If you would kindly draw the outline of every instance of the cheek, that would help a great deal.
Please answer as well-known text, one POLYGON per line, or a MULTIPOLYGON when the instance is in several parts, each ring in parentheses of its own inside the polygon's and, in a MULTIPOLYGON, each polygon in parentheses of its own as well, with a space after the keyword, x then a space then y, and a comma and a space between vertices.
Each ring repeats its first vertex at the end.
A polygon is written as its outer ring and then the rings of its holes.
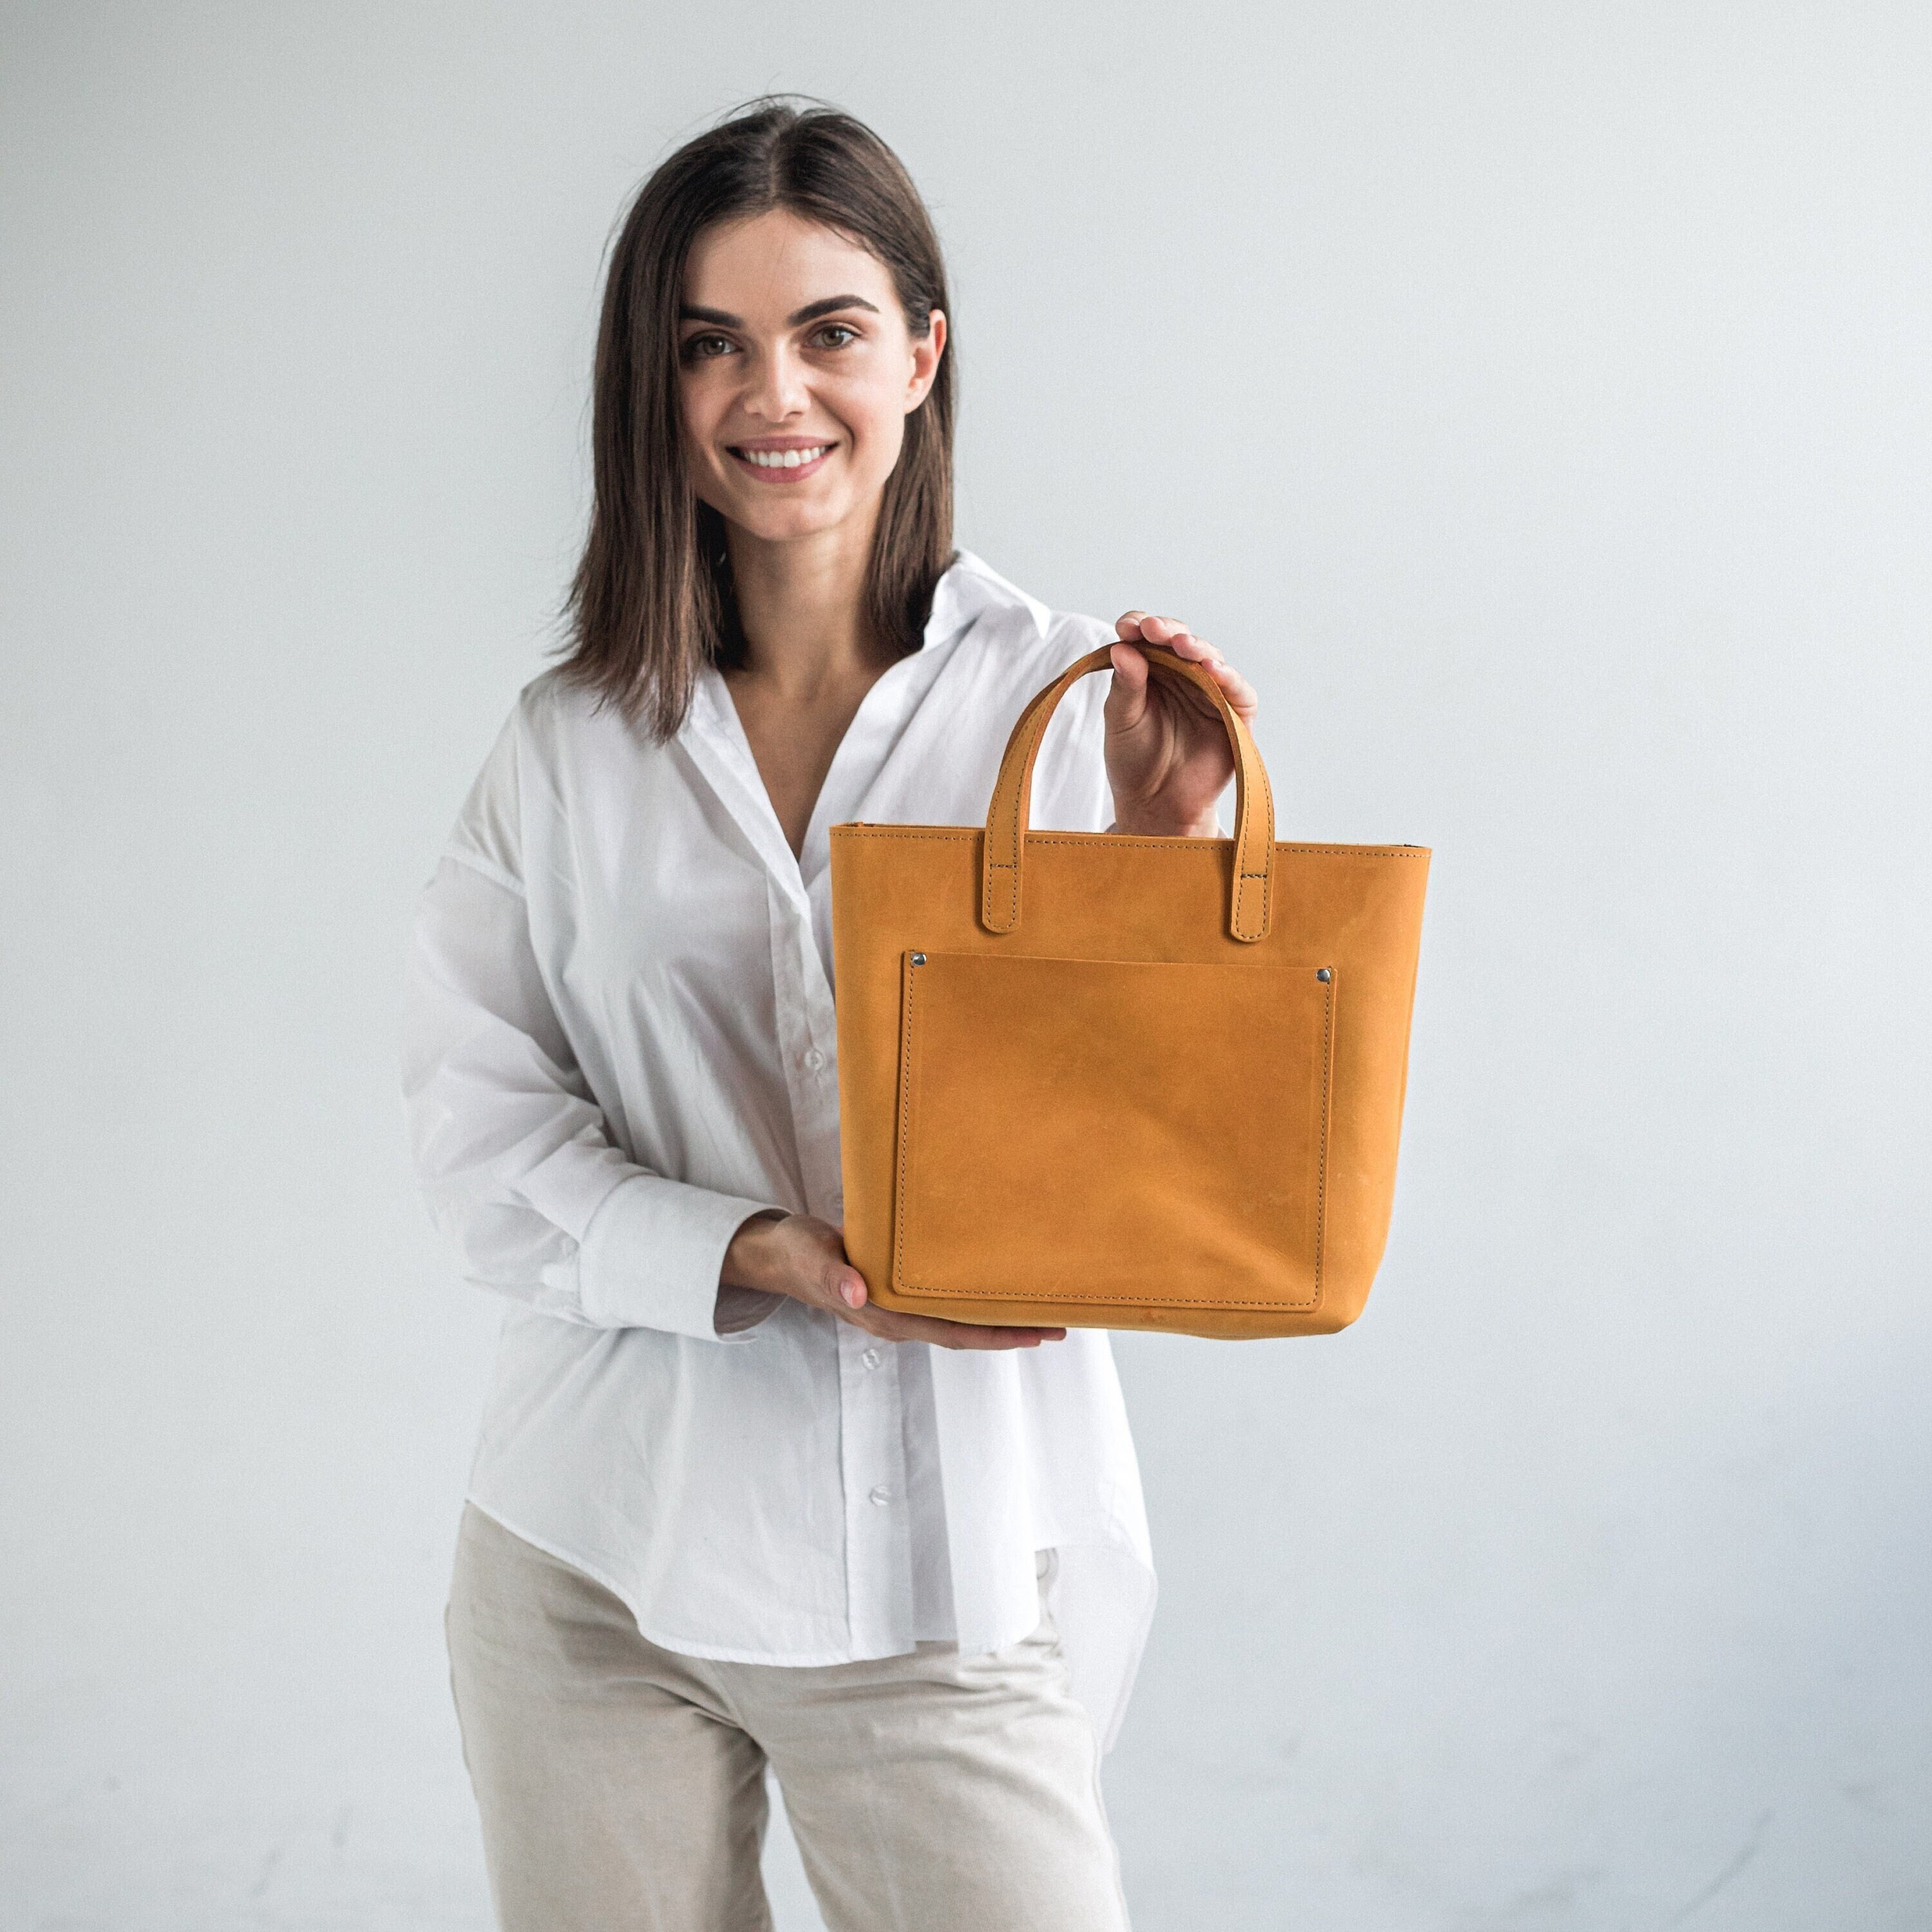
POLYGON ((883 476, 893 467, 903 442, 905 422, 902 398, 896 386, 874 380, 845 385, 833 406, 854 437, 855 456, 862 468, 883 476))
POLYGON ((700 452, 708 452, 724 406, 722 385, 706 382, 700 371, 687 370, 680 373, 678 387, 680 412, 688 440, 700 452))

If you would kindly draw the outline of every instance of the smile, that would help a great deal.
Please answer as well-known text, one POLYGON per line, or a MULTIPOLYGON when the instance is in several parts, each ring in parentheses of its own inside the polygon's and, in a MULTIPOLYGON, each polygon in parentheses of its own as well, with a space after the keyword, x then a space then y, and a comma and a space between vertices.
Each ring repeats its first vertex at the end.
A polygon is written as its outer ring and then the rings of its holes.
POLYGON ((739 464, 758 472, 763 481, 778 482, 796 481, 819 468, 834 446, 828 442, 776 448, 731 447, 730 453, 739 464))

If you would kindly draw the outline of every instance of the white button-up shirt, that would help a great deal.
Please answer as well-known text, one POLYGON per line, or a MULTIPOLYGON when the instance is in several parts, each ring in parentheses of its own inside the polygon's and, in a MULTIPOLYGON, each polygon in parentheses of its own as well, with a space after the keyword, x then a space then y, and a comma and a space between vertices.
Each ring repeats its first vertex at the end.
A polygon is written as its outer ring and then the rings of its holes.
MULTIPOLYGON (((747 1216, 772 1206, 842 1222, 828 830, 836 822, 979 823, 1012 724, 1034 692, 1112 632, 1092 619, 1055 615, 963 554, 940 582, 922 648, 878 678, 839 744, 796 859, 776 819, 723 679, 707 668, 682 728, 663 746, 549 673, 526 688, 474 786, 421 904, 407 977, 404 1078, 411 1140, 425 1196, 472 1280, 509 1300, 469 1492, 478 1508, 616 1593, 653 1642, 698 1658, 808 1666, 898 1654, 931 1639, 981 1652, 1018 1640, 1038 1618, 1036 1552, 1053 1550, 1049 1594, 1079 1694, 1111 1742, 1150 1618, 1154 1588, 1139 1478, 1107 1338, 1089 1330, 1028 1352, 964 1352, 883 1341, 796 1300, 718 1288, 724 1250, 747 1216)), ((1111 822, 1097 675, 1070 693, 1042 746, 1033 790, 1034 824, 1097 831, 1111 822)))

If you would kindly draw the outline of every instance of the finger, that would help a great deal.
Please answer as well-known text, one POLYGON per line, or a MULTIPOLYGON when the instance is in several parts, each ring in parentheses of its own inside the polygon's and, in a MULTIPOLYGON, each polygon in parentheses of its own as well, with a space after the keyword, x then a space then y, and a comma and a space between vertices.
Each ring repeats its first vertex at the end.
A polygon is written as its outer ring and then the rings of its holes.
POLYGON ((1178 655, 1196 662, 1213 664, 1222 662, 1222 653, 1206 639, 1198 637, 1184 627, 1168 641, 1170 648, 1178 655))
POLYGON ((1212 676, 1232 707, 1250 724, 1258 711, 1258 694, 1243 676, 1216 653, 1214 659, 1202 666, 1212 676))
POLYGON ((1117 622, 1117 628, 1126 640, 1174 645, 1178 640, 1191 638, 1193 634, 1186 621, 1137 609, 1124 614, 1117 622), (1130 626, 1133 636, 1128 636, 1130 626))
POLYGON ((1178 655, 1196 662, 1214 678, 1232 705, 1250 724, 1258 712, 1258 698, 1256 692, 1227 662, 1220 651, 1206 640, 1186 633, 1172 640, 1169 646, 1178 655))
POLYGON ((1160 615, 1150 615, 1143 618, 1141 626, 1142 638, 1146 641, 1173 646, 1177 640, 1190 635, 1187 626, 1180 620, 1160 615))
POLYGON ((932 1338, 938 1346, 963 1351, 1007 1351, 1037 1347, 1046 1342, 1064 1340, 1065 1330, 982 1326, 979 1324, 940 1322, 937 1325, 943 1332, 932 1338))
POLYGON ((1212 671, 1226 663, 1222 653, 1212 642, 1192 632, 1181 620, 1150 616, 1144 620, 1144 641, 1161 643, 1178 656, 1212 671))
POLYGON ((957 1349, 1010 1349, 1035 1346, 1044 1341, 1064 1339, 1064 1329, 983 1326, 872 1307, 848 1318, 879 1338, 896 1341, 922 1341, 957 1349))
MULTIPOLYGON (((1136 661, 1133 672, 1123 674, 1115 682, 1142 700, 1138 704, 1116 704, 1111 692, 1106 707, 1109 723, 1117 729, 1130 729, 1138 724, 1150 708, 1156 704, 1209 723, 1218 720, 1219 712, 1214 698, 1190 681, 1153 678, 1143 656, 1121 644, 1113 646, 1112 660, 1118 671, 1130 656, 1136 661)), ((1202 642, 1184 634, 1171 648, 1218 678, 1222 661, 1211 646, 1204 647, 1211 655, 1202 655, 1202 642)))

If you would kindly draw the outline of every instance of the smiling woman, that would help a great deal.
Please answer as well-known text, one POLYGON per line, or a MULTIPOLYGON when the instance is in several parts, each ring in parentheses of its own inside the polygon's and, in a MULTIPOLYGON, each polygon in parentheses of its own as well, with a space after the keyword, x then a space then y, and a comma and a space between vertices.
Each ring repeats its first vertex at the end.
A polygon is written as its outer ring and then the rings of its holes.
MULTIPOLYGON (((908 425, 918 423, 946 360, 946 316, 938 307, 909 316, 880 260, 838 232, 784 207, 713 226, 699 236, 688 259, 680 309, 680 394, 691 478, 702 528, 715 518, 724 531, 720 609, 734 618, 713 655, 725 673, 788 841, 796 851, 836 745, 877 668, 917 644, 932 594, 922 581, 940 546, 933 542, 934 512, 950 506, 950 490, 916 493, 900 528, 893 529, 887 506, 908 451, 908 425), (744 636, 799 620, 799 559, 808 554, 815 581, 827 587, 868 580, 874 595, 869 650, 854 664, 856 677, 816 680, 808 691, 748 676, 744 636), (821 728, 800 730, 802 708, 821 728)), ((950 467, 950 433, 934 452, 950 467)))
POLYGON ((729 526, 772 541, 843 528, 842 553, 860 557, 868 626, 889 658, 918 649, 934 589, 952 559, 953 388, 944 256, 917 190, 885 143, 848 116, 779 109, 738 116, 680 151, 644 184, 621 230, 610 266, 596 375, 593 520, 571 598, 576 640, 567 672, 668 736, 683 718, 700 664, 742 662, 745 634, 729 526), (751 488, 779 478, 817 485, 793 507, 758 508, 751 488))
POLYGON ((500 1915, 508 1932, 768 1927, 758 1864, 769 1762, 833 1932, 1120 1932, 1126 1916, 1096 1778, 1148 1629, 1154 1582, 1136 1460, 1105 1334, 953 1321, 876 1306, 844 1247, 829 828, 842 820, 952 824, 981 817, 1010 729, 1035 692, 1102 643, 1112 645, 1112 690, 1089 680, 1061 708, 1032 781, 1042 823, 1157 836, 1210 836, 1233 762, 1216 701, 1150 677, 1138 643, 1168 644, 1251 719, 1254 693, 1184 625, 1131 610, 1114 626, 1047 609, 952 545, 952 350, 939 244, 906 171, 874 134, 836 111, 760 103, 679 150, 643 186, 614 248, 595 371, 594 501, 565 661, 527 687, 472 791, 422 904, 410 973, 406 1082, 418 1174, 472 1280, 508 1298, 495 1384, 472 1474, 448 1615, 453 1680, 500 1915))
POLYGON ((782 209, 713 230, 693 249, 686 280, 692 298, 680 306, 682 412, 692 449, 701 460, 692 484, 702 502, 765 541, 782 542, 847 523, 856 502, 880 496, 899 460, 907 415, 926 400, 943 354, 947 322, 934 310, 916 336, 898 310, 878 260, 832 232, 782 209), (808 301, 788 314, 747 317, 708 304, 700 298, 747 286, 781 303, 786 292, 842 279, 872 286, 878 301, 852 291, 808 301), (786 489, 780 514, 736 488, 747 477, 786 489), (817 476, 823 487, 807 493, 799 487, 817 476), (836 477, 823 475, 838 458, 836 477))

